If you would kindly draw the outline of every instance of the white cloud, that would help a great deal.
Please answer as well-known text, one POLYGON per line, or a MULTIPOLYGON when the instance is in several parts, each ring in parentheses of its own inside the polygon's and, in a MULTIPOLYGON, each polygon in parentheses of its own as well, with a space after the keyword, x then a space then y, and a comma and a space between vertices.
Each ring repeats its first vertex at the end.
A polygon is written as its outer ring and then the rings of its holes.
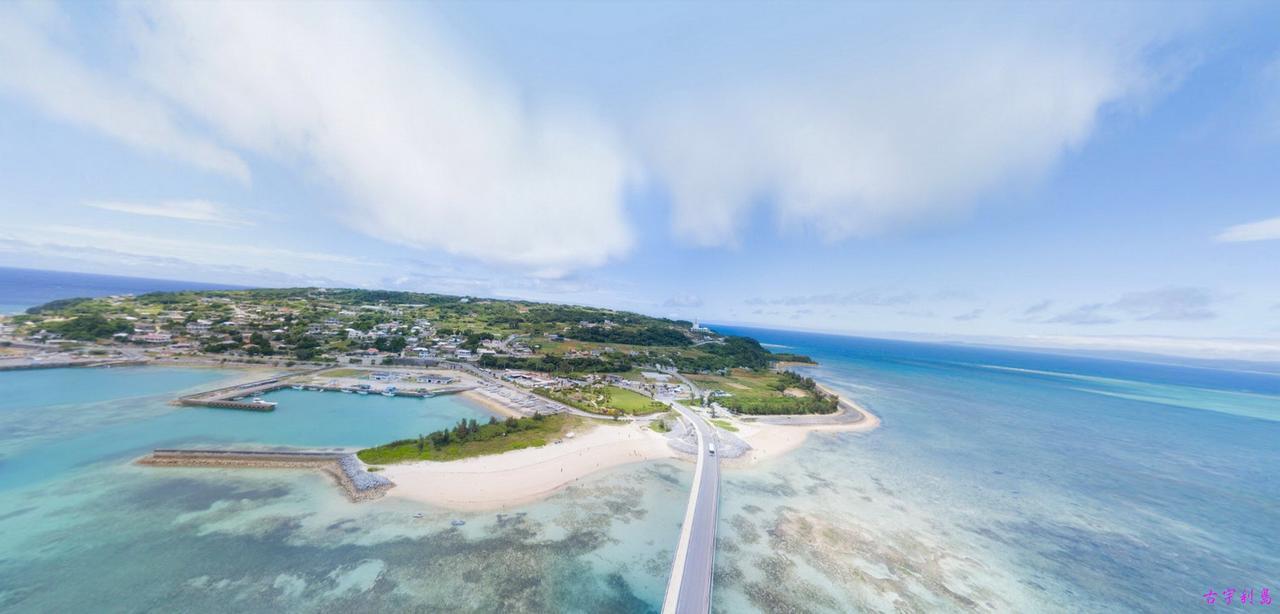
MULTIPOLYGON (((963 215, 978 194, 1039 177, 1068 151, 1085 143, 1108 106, 1137 105, 1181 74, 1185 66, 1174 53, 1151 55, 1182 20, 1129 14, 1126 8, 1066 11, 1051 5, 1014 5, 990 12, 968 5, 931 5, 931 16, 912 8, 887 16, 882 7, 867 7, 864 15, 847 19, 846 44, 810 37, 802 47, 816 49, 822 55, 788 59, 788 66, 705 77, 713 83, 661 108, 652 127, 651 161, 669 183, 674 199, 673 231, 697 245, 733 244, 754 204, 771 203, 782 226, 809 228, 829 240, 870 235, 901 226, 963 215)), ((779 40, 805 35, 783 31, 779 40)))
POLYGON ((1274 240, 1280 240, 1280 217, 1268 219, 1229 227, 1216 236, 1215 240, 1221 242, 1244 242, 1274 240))
POLYGON ((683 294, 668 298, 663 304, 664 307, 673 308, 697 308, 704 306, 704 301, 700 296, 692 294, 683 294))
POLYGON ((119 80, 92 70, 81 64, 66 48, 74 36, 53 6, 24 3, 0 3, 0 92, 7 91, 34 104, 51 117, 89 128, 142 149, 176 157, 203 169, 221 173, 246 182, 249 178, 249 168, 236 154, 205 139, 193 136, 180 129, 173 112, 159 100, 124 85, 119 80))
POLYGON ((146 216, 161 217, 181 220, 235 226, 247 226, 249 223, 234 216, 225 205, 201 200, 187 200, 183 201, 170 201, 158 203, 141 203, 110 201, 94 201, 85 203, 87 207, 116 212, 146 216))
POLYGON ((434 31, 407 29, 388 4, 309 4, 256 2, 243 4, 173 3, 138 5, 131 30, 140 55, 139 72, 152 87, 213 126, 236 145, 312 169, 342 188, 351 204, 347 222, 375 237, 412 246, 431 247, 489 262, 515 264, 554 273, 600 264, 629 250, 632 240, 622 206, 622 194, 629 171, 627 158, 608 129, 580 109, 537 106, 461 57, 459 50, 434 31))
POLYGON ((380 265, 365 259, 331 253, 292 249, 269 245, 203 240, 187 237, 171 237, 122 231, 55 224, 32 226, 12 226, 0 230, 0 240, 8 241, 12 245, 25 245, 32 249, 48 249, 67 252, 98 249, 105 246, 116 252, 137 259, 168 260, 206 267, 239 267, 253 270, 268 265, 279 271, 300 275, 319 270, 332 271, 336 268, 353 271, 380 265))
POLYGON ((1127 293, 1111 305, 1117 309, 1125 312, 1139 320, 1195 321, 1215 318, 1217 314, 1211 308, 1215 300, 1214 293, 1205 288, 1185 287, 1171 287, 1154 290, 1127 293))
POLYGON ((124 31, 101 42, 125 68, 104 60, 80 61, 99 51, 70 32, 71 21, 51 5, 0 8, 0 83, 54 117, 95 129, 134 146, 168 154, 199 166, 247 180, 250 171, 229 146, 279 161, 340 189, 349 206, 342 214, 347 224, 374 237, 413 247, 437 249, 489 263, 510 264, 548 275, 601 264, 628 251, 633 243, 623 207, 624 185, 634 170, 609 128, 582 109, 563 104, 541 104, 465 58, 463 51, 405 8, 384 3, 248 3, 161 3, 117 5, 124 31), (194 136, 183 126, 223 139, 220 145, 194 136))
POLYGON ((1216 359, 1232 359, 1280 362, 1280 339, 1195 338, 1151 336, 1093 336, 1047 335, 1010 338, 1004 341, 1025 346, 1089 350, 1144 352, 1175 356, 1216 359))
POLYGON ((1093 303, 1081 305, 1052 317, 1045 319, 1043 323, 1060 324, 1091 325, 1115 324, 1126 316, 1137 321, 1201 321, 1216 318, 1218 314, 1212 308, 1220 296, 1208 288, 1186 287, 1166 287, 1152 290, 1129 292, 1114 301, 1106 303, 1093 303))

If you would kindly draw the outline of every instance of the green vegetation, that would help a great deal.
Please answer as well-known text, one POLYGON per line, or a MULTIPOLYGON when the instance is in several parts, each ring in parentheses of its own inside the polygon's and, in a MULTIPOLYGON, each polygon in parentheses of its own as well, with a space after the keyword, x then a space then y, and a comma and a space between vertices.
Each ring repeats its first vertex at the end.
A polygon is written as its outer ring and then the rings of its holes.
POLYGON ((493 369, 516 369, 551 373, 565 375, 579 373, 621 373, 632 369, 633 364, 622 355, 610 354, 601 358, 590 358, 582 357, 568 358, 552 355, 525 358, 490 355, 482 356, 479 362, 480 366, 493 369))
POLYGON ((48 312, 56 312, 68 309, 91 300, 93 300, 88 298, 70 298, 66 299, 57 299, 41 305, 26 309, 26 313, 33 315, 48 312))
POLYGON ((711 419, 710 422, 717 427, 730 432, 737 432, 740 430, 727 420, 723 419, 711 419))
POLYGON ((108 319, 100 315, 86 315, 59 322, 48 322, 45 326, 46 330, 59 334, 68 339, 87 341, 108 338, 118 333, 129 333, 133 332, 133 326, 129 321, 122 319, 108 319))
POLYGON ((580 419, 572 416, 536 414, 532 417, 499 419, 493 418, 482 424, 473 419, 461 421, 451 429, 445 429, 411 439, 399 440, 380 446, 359 451, 356 455, 367 464, 388 464, 423 460, 446 461, 501 453, 509 451, 545 445, 579 425, 580 419))
POLYGON ((19 337, 47 330, 78 341, 107 340, 112 334, 140 329, 169 333, 183 351, 225 355, 226 360, 262 359, 335 362, 345 353, 375 350, 395 358, 418 358, 404 352, 411 347, 432 348, 447 360, 454 347, 475 351, 486 341, 512 338, 508 353, 482 355, 478 365, 492 369, 512 368, 561 375, 624 373, 659 365, 697 373, 723 373, 736 368, 763 370, 780 361, 807 361, 807 357, 785 354, 773 355, 752 339, 691 330, 689 322, 606 309, 422 293, 318 288, 267 289, 157 292, 138 296, 56 300, 7 319, 19 337))
MULTIPOLYGON (((779 358, 760 345, 754 338, 730 336, 724 338, 723 343, 711 343, 699 347, 703 354, 691 356, 681 356, 673 361, 675 366, 683 371, 710 372, 734 368, 765 369, 779 358)), ((788 354, 786 360, 812 362, 808 357, 788 354)))
POLYGON ((624 327, 580 326, 570 329, 564 336, 570 338, 585 341, 646 346, 687 346, 693 343, 688 337, 677 329, 657 324, 636 327, 632 326, 624 327))
POLYGON ((780 373, 734 370, 726 376, 694 375, 689 377, 705 389, 723 391, 730 396, 718 396, 713 400, 729 410, 739 414, 760 415, 831 414, 838 410, 838 397, 824 393, 818 389, 812 379, 788 371, 780 373))
POLYGON ((809 364, 818 364, 810 356, 791 353, 781 353, 773 352, 771 358, 777 362, 783 362, 809 364))
POLYGON ((615 386, 594 386, 590 387, 578 387, 559 390, 540 388, 534 390, 537 394, 591 413, 614 416, 625 415, 645 415, 668 410, 668 406, 636 392, 615 386))

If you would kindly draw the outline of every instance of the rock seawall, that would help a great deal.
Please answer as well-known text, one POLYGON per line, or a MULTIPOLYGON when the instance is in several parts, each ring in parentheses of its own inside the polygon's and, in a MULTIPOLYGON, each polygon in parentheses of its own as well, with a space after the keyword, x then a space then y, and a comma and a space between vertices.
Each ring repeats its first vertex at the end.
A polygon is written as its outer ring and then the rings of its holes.
POLYGON ((332 476, 352 501, 358 502, 380 498, 396 484, 385 477, 370 473, 354 454, 338 452, 292 451, 169 449, 159 449, 136 462, 140 464, 152 466, 219 467, 246 468, 317 468, 332 476))

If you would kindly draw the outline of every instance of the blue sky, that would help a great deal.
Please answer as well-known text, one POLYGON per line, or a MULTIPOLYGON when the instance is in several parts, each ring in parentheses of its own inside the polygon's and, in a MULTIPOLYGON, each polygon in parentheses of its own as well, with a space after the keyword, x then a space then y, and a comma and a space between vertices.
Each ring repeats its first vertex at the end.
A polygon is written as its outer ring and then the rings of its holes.
POLYGON ((315 284, 396 288, 586 303, 703 320, 882 335, 995 340, 1034 345, 1280 359, 1280 6, 1265 3, 1147 4, 536 3, 431 4, 223 4, 6 4, 0 8, 0 265, 266 285, 315 284))

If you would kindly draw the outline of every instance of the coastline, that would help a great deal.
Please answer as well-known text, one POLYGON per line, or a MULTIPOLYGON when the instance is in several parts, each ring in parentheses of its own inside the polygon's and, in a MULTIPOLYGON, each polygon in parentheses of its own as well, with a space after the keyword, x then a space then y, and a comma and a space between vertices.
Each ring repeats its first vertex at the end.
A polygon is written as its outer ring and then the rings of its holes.
POLYGON ((415 501, 443 508, 468 511, 496 510, 544 498, 598 472, 626 464, 679 457, 678 453, 667 445, 666 438, 643 426, 634 424, 620 425, 599 424, 561 443, 509 452, 503 454, 445 462, 423 461, 382 466, 381 474, 398 484, 386 497, 415 501))
POLYGON ((521 418, 529 415, 522 413, 490 396, 481 393, 475 390, 467 390, 462 392, 458 393, 459 397, 473 404, 478 405, 487 410, 502 416, 521 418))
MULTIPOLYGON (((691 460, 691 456, 672 447, 667 436, 651 431, 646 420, 621 424, 589 423, 574 437, 561 443, 503 453, 498 455, 443 462, 424 461, 381 466, 380 474, 396 483, 386 496, 454 510, 473 511, 504 509, 542 499, 600 472, 626 464, 668 459, 691 460)), ((880 427, 880 419, 861 405, 817 381, 820 391, 840 397, 839 411, 826 415, 731 417, 739 432, 731 434, 751 446, 743 456, 721 460, 727 470, 746 468, 784 455, 803 446, 811 432, 868 432, 880 427)), ((225 369, 235 374, 230 385, 267 376, 283 377, 295 374, 298 370, 265 365, 222 363, 210 361, 183 360, 179 361, 149 361, 146 365, 225 369)), ((474 389, 457 393, 465 401, 498 416, 523 417, 528 415, 503 399, 474 389)))
POLYGON ((736 435, 750 444, 751 448, 744 456, 723 461, 726 468, 731 469, 748 467, 764 461, 784 455, 802 446, 812 433, 855 432, 871 432, 881 425, 880 418, 845 395, 839 394, 830 388, 815 380, 818 389, 827 394, 839 396, 839 412, 824 416, 781 416, 759 417, 750 422, 739 421, 738 426, 740 430, 736 435))

